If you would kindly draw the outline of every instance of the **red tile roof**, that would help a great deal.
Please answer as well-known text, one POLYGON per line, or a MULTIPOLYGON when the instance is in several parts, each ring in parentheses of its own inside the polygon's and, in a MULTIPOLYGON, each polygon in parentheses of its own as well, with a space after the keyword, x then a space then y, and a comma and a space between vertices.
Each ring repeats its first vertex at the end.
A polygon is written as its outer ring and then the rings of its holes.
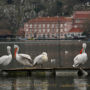
POLYGON ((40 17, 33 19, 29 21, 30 23, 33 22, 31 23, 36 22, 51 22, 64 21, 72 21, 72 18, 70 17, 60 17, 56 16, 58 17, 40 17))
POLYGON ((76 14, 74 18, 81 19, 86 19, 90 18, 90 14, 76 14))
POLYGON ((73 28, 68 32, 83 32, 83 30, 79 28, 73 28))
POLYGON ((90 11, 76 11, 76 13, 75 11, 73 15, 74 19, 76 18, 79 19, 86 19, 90 18, 90 11))

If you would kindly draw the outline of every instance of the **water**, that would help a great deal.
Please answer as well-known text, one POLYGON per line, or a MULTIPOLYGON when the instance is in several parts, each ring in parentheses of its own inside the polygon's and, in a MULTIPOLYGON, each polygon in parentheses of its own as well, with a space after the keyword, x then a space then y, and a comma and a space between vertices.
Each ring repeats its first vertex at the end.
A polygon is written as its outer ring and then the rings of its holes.
MULTIPOLYGON (((12 47, 12 54, 14 54, 14 47, 13 49, 14 44, 18 44, 20 46, 20 50, 19 52, 23 53, 30 54, 33 60, 37 55, 38 55, 44 51, 46 51, 48 54, 49 59, 48 63, 43 66, 46 67, 72 67, 73 62, 73 58, 77 55, 82 47, 82 41, 50 41, 32 41, 30 42, 1 42, 0 45, 0 56, 7 54, 6 50, 6 46, 9 45, 12 47), (54 64, 53 62, 52 64, 50 60, 55 60, 54 64)), ((71 76, 66 77, 62 76, 63 77, 33 77, 35 76, 30 77, 28 76, 24 77, 20 77, 16 76, 17 77, 0 77, 0 90, 90 90, 90 77, 81 77, 83 78, 75 77, 69 77, 71 76)), ((14 57, 12 61, 9 65, 5 66, 0 65, 0 69, 15 68, 28 67, 23 65, 22 65, 18 63, 15 59, 14 57)), ((88 55, 88 62, 83 66, 86 67, 90 67, 90 60, 89 62, 90 55, 89 57, 90 49, 90 42, 85 42, 87 43, 87 47, 86 51, 88 55)))
POLYGON ((14 77, 10 78, 9 76, 9 78, 5 77, 0 77, 0 90, 90 90, 90 77, 85 77, 87 78, 83 77, 82 78, 76 77, 55 77, 57 78, 49 77, 30 77, 26 76, 28 77, 14 77))

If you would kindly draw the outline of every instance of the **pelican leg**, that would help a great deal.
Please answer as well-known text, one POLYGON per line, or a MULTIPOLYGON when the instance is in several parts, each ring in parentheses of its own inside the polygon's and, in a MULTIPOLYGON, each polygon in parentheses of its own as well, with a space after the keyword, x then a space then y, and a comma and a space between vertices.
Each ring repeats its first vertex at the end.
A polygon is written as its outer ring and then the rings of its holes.
MULTIPOLYGON (((78 73, 79 76, 87 76, 88 74, 82 67, 80 67, 78 73)), ((81 66, 81 65, 80 65, 81 66)))
POLYGON ((78 67, 79 66, 78 62, 77 64, 73 64, 73 67, 78 67))
POLYGON ((79 64, 79 69, 82 70, 83 70, 82 64, 79 64))

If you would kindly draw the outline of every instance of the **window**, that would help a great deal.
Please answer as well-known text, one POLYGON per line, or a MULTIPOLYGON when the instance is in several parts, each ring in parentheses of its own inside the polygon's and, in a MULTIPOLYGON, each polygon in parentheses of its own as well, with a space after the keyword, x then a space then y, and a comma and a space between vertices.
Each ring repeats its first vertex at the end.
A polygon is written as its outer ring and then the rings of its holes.
POLYGON ((67 31, 67 28, 65 28, 64 31, 67 31))
POLYGON ((47 29, 47 32, 50 32, 50 29, 47 29))
POLYGON ((28 29, 26 29, 26 32, 28 32, 28 29))
POLYGON ((37 24, 34 24, 34 28, 38 27, 37 26, 37 24))
POLYGON ((52 24, 52 28, 54 28, 54 24, 52 24))
POLYGON ((39 28, 41 28, 41 24, 39 24, 39 28))
POLYGON ((39 32, 41 32, 41 29, 39 29, 39 32))
POLYGON ((47 28, 51 27, 50 26, 50 24, 47 24, 47 28))
POLYGON ((64 26, 67 26, 67 23, 65 23, 64 26))
POLYGON ((56 33, 57 32, 60 30, 56 29, 56 33))
POLYGON ((60 32, 63 32, 63 29, 60 29, 60 32))
POLYGON ((25 27, 28 27, 28 24, 25 24, 25 27))
POLYGON ((37 30, 38 29, 34 29, 35 33, 37 30))
POLYGON ((56 28, 59 28, 59 24, 56 24, 56 28))
POLYGON ((45 24, 43 24, 43 28, 45 28, 45 24))
POLYGON ((61 29, 63 26, 63 24, 60 24, 61 29))
POLYGON ((30 24, 30 28, 32 28, 32 24, 30 24))
POLYGON ((45 29, 43 29, 43 32, 45 32, 45 29))

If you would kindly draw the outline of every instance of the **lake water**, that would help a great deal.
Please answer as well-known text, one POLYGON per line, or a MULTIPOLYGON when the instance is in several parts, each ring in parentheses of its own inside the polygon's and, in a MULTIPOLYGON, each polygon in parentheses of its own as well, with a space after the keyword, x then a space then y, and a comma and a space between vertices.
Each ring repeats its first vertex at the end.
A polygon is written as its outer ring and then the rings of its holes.
POLYGON ((56 78, 50 77, 31 77, 27 76, 25 77, 0 77, 0 90, 90 90, 90 77, 85 77, 87 78, 83 77, 82 78, 76 77, 69 77, 71 76, 67 77, 54 77, 56 78))
MULTIPOLYGON (((43 66, 46 67, 72 67, 73 62, 73 58, 79 53, 82 47, 82 43, 85 42, 87 43, 87 47, 86 51, 88 55, 88 62, 83 66, 86 67, 90 67, 90 59, 89 61, 90 55, 89 56, 90 50, 90 42, 82 41, 28 41, 30 42, 26 41, 28 42, 1 42, 0 45, 0 56, 7 54, 6 47, 8 45, 10 45, 12 48, 12 53, 14 56, 14 44, 16 44, 20 46, 20 53, 25 53, 31 55, 32 59, 33 59, 38 55, 42 53, 44 51, 46 51, 48 54, 49 59, 48 63, 43 66), (55 61, 55 63, 51 63, 51 59, 54 59, 55 61)), ((84 77, 80 78, 75 76, 71 77, 69 76, 63 77, 65 76, 59 77, 38 77, 30 76, 32 77, 27 76, 23 77, 2 77, 1 75, 0 80, 0 90, 90 90, 90 77, 84 77)), ((15 60, 15 58, 13 58, 11 63, 9 65, 5 66, 0 65, 0 69, 15 68, 16 68, 29 67, 27 66, 22 65, 15 60)))

